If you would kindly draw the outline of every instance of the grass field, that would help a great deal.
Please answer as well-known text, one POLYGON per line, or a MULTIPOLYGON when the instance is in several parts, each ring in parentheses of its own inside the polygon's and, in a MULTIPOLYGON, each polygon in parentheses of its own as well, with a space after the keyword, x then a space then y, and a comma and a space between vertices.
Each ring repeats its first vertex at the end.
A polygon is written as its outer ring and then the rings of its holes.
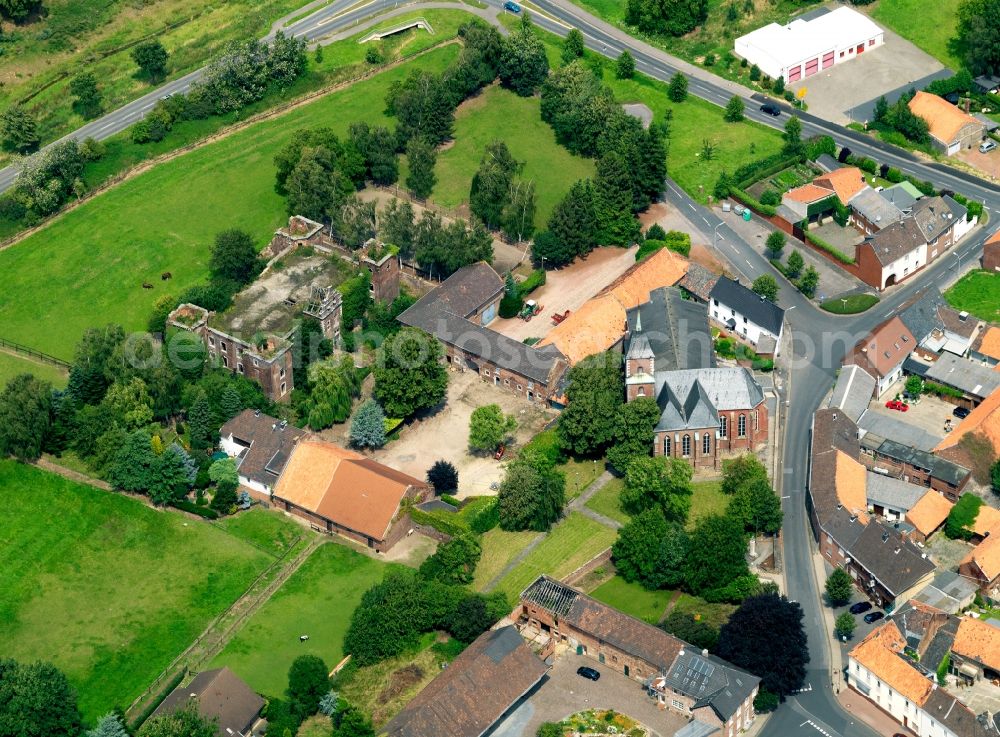
MULTIPOLYGON (((703 517, 715 514, 724 514, 729 500, 721 491, 721 482, 717 481, 694 482, 691 509, 686 526, 689 530, 703 517)), ((585 505, 595 511, 623 523, 630 519, 630 515, 621 510, 619 498, 625 482, 621 479, 615 478, 598 491, 585 505)))
POLYGON ((573 513, 554 526, 541 543, 515 568, 499 582, 497 590, 504 591, 513 601, 526 586, 543 573, 559 579, 566 576, 610 546, 616 537, 616 531, 578 513, 573 513))
POLYGON ((621 492, 624 487, 624 480, 616 477, 611 479, 586 502, 585 506, 600 514, 625 524, 630 519, 630 515, 621 510, 619 499, 621 492))
POLYGON ((967 274, 948 290, 944 294, 946 301, 955 309, 966 311, 984 320, 995 322, 1000 318, 1000 273, 976 270, 967 274))
POLYGON ((585 490, 604 472, 605 468, 603 460, 582 459, 569 458, 557 465, 557 469, 565 475, 566 481, 566 495, 569 500, 575 499, 585 490))
POLYGON ((436 167, 437 183, 431 196, 434 201, 445 207, 455 207, 468 201, 471 181, 479 165, 486 145, 495 139, 504 140, 516 160, 524 164, 519 178, 534 181, 537 205, 535 223, 539 229, 543 228, 555 206, 575 180, 593 176, 594 164, 592 160, 573 155, 557 143, 551 127, 540 119, 540 100, 536 97, 523 98, 495 84, 476 97, 463 103, 457 111, 453 145, 439 154, 436 167))
POLYGON ((235 226, 250 231, 262 247, 286 216, 284 200, 274 191, 274 155, 297 128, 329 126, 342 133, 353 120, 364 119, 373 124, 384 122, 382 101, 390 83, 417 67, 439 72, 453 59, 458 50, 453 46, 438 50, 408 64, 306 105, 285 116, 263 123, 152 169, 58 219, 45 230, 0 253, 0 267, 6 287, 0 295, 0 324, 5 337, 67 359, 85 328, 113 321, 131 330, 143 328, 153 303, 164 294, 175 294, 207 277, 208 249, 216 231, 235 226), (159 273, 171 270, 174 279, 162 283, 159 273), (142 281, 153 283, 154 290, 142 290, 142 281), (46 331, 37 330, 39 324, 47 325, 46 331))
POLYGON ((957 28, 957 12, 961 0, 942 0, 931 3, 921 0, 879 0, 872 10, 872 15, 876 21, 888 27, 934 57, 953 70, 958 70, 961 65, 959 59, 955 57, 949 48, 949 41, 956 36, 957 28))
POLYGON ((836 314, 855 314, 866 311, 879 302, 879 297, 869 294, 856 294, 842 299, 836 298, 825 301, 820 305, 823 310, 836 314))
POLYGON ((60 368, 51 364, 39 363, 11 353, 0 351, 0 391, 10 379, 19 374, 30 373, 39 378, 48 381, 57 387, 65 386, 68 377, 60 368))
POLYGON ((665 590, 650 591, 635 583, 629 583, 617 575, 590 592, 592 597, 626 613, 655 625, 663 616, 669 603, 674 595, 673 591, 665 590))
POLYGON ((709 603, 698 597, 682 593, 671 608, 670 612, 681 612, 688 613, 697 619, 703 620, 717 629, 727 622, 737 606, 723 603, 709 603))
POLYGON ((212 667, 228 666, 261 694, 280 697, 286 688, 288 670, 295 657, 304 654, 317 654, 332 668, 342 659, 343 638, 352 613, 366 590, 382 578, 388 566, 342 545, 330 542, 317 549, 295 574, 249 620, 214 661, 212 667), (310 639, 305 643, 298 641, 301 634, 308 634, 310 639))
POLYGON ((251 509, 234 515, 225 517, 214 524, 220 528, 275 556, 279 556, 289 550, 297 540, 311 533, 282 514, 266 510, 256 505, 251 509))
POLYGON ((479 592, 510 563, 539 533, 531 531, 510 532, 495 528, 482 535, 480 541, 482 548, 482 555, 476 568, 472 587, 479 592))
POLYGON ((0 549, 18 554, 0 568, 0 638, 5 656, 27 661, 49 660, 64 671, 78 690, 80 707, 90 721, 117 705, 127 706, 213 619, 239 597, 273 558, 231 535, 173 512, 152 510, 138 501, 85 486, 12 462, 0 461, 0 487, 4 490, 5 518, 0 530, 0 549))

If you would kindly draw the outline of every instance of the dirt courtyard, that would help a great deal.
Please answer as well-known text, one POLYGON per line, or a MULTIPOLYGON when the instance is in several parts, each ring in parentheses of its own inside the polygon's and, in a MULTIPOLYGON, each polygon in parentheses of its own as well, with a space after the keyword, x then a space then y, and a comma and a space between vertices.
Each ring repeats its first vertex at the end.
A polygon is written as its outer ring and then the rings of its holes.
POLYGON ((450 371, 446 405, 435 414, 403 428, 400 438, 372 454, 373 459, 419 478, 424 478, 429 467, 440 458, 454 464, 459 474, 459 497, 496 494, 489 486, 503 478, 505 462, 497 462, 490 456, 471 455, 467 446, 469 424, 472 412, 480 406, 495 403, 517 419, 518 427, 515 433, 515 446, 523 445, 557 415, 556 411, 539 405, 534 405, 509 392, 482 381, 477 374, 470 372, 450 371))
POLYGON ((551 316, 555 313, 563 313, 567 310, 577 310, 588 300, 617 278, 635 263, 636 248, 602 247, 562 268, 548 271, 545 284, 531 293, 530 298, 543 307, 543 311, 529 322, 517 318, 497 319, 490 324, 490 328, 519 341, 529 338, 543 338, 554 326, 551 316))

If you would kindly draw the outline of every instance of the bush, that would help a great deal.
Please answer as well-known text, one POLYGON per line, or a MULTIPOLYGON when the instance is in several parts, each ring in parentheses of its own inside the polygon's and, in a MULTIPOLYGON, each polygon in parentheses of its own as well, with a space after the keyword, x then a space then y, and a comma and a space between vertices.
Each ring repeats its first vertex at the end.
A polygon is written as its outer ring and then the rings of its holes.
POLYGON ((802 162, 802 156, 789 156, 781 152, 747 163, 736 169, 732 177, 740 189, 746 189, 754 183, 772 175, 786 168, 802 162))
POLYGON ((490 502, 475 514, 472 518, 469 523, 470 530, 477 534, 483 534, 496 527, 499 523, 499 507, 496 498, 492 497, 490 502))
POLYGON ((745 191, 736 187, 730 187, 730 195, 752 209, 760 214, 768 216, 772 216, 776 214, 776 208, 771 206, 765 205, 754 198, 745 191))
POLYGON ((197 515, 209 519, 218 519, 220 515, 217 511, 209 507, 200 506, 187 500, 184 499, 171 502, 171 506, 197 515))
POLYGON ((564 459, 564 450, 556 429, 546 429, 538 434, 522 448, 522 454, 530 452, 541 456, 552 465, 557 465, 564 459))
POLYGON ((973 533, 972 529, 983 502, 978 496, 970 493, 964 493, 950 511, 945 523, 945 533, 948 538, 967 540, 971 539, 973 533))
POLYGON ((523 306, 523 301, 521 297, 516 295, 505 295, 501 300, 499 308, 499 313, 502 318, 512 318, 518 315, 523 306))
POLYGON ((517 285, 517 294, 521 299, 546 283, 546 271, 543 269, 535 269, 524 281, 517 285))
POLYGON ((767 189, 760 195, 760 202, 765 205, 770 206, 778 206, 781 202, 781 195, 775 190, 771 189, 767 189))
POLYGON ((645 234, 645 239, 656 240, 666 240, 667 232, 657 223, 653 223, 647 230, 645 234))
POLYGON ((874 175, 878 170, 878 164, 871 158, 866 157, 861 159, 858 165, 861 170, 874 175))
POLYGON ((440 500, 457 508, 461 507, 461 501, 455 497, 451 495, 447 494, 441 494, 440 500))

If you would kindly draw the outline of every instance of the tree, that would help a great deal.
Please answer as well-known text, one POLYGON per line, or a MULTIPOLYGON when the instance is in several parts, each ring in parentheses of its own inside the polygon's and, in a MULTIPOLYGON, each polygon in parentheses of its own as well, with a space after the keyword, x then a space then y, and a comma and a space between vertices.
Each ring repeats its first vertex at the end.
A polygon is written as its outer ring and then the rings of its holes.
POLYGON ((616 77, 619 79, 630 79, 634 76, 636 67, 634 58, 626 48, 619 56, 616 63, 616 77))
POLYGON ((621 245, 628 245, 640 236, 640 226, 633 214, 632 176, 624 157, 616 152, 611 152, 598 159, 593 189, 594 212, 597 229, 597 242, 602 244, 621 245))
POLYGON ((73 104, 74 108, 86 119, 94 118, 101 113, 102 93, 98 87, 96 77, 91 73, 85 72, 73 78, 70 83, 70 92, 76 98, 73 104))
POLYGON ((733 614, 727 623, 721 627, 717 654, 737 667, 742 668, 761 678, 763 687, 780 696, 788 695, 805 684, 805 667, 809 660, 805 631, 803 627, 803 613, 800 605, 774 593, 766 593, 748 598, 733 614))
POLYGON ((113 419, 129 431, 145 427, 153 420, 153 403, 144 381, 136 376, 128 380, 117 381, 110 386, 103 401, 111 412, 113 419))
POLYGON ((381 213, 380 222, 380 234, 384 242, 397 246, 403 254, 410 254, 413 248, 414 226, 414 213, 412 205, 408 202, 392 198, 381 213))
POLYGON ((426 333, 416 328, 405 328, 386 340, 378 352, 373 395, 390 417, 406 418, 418 411, 436 406, 445 399, 449 374, 441 361, 442 353, 441 343, 426 333))
POLYGON ((339 215, 344 203, 355 189, 354 183, 337 168, 333 153, 324 147, 306 147, 285 181, 284 188, 287 193, 286 201, 289 214, 298 214, 314 220, 330 222, 339 215))
POLYGON ((352 124, 349 129, 351 141, 364 158, 367 178, 380 185, 387 185, 395 183, 398 178, 398 160, 396 152, 396 140, 394 135, 386 126, 378 126, 370 127, 367 122, 359 121, 352 124))
POLYGON ((498 509, 501 529, 510 531, 525 530, 546 531, 560 517, 565 500, 565 478, 550 461, 539 454, 528 452, 523 453, 509 465, 498 492, 498 509))
POLYGON ((380 448, 386 443, 385 420, 384 412, 376 400, 369 400, 360 406, 354 415, 350 429, 350 442, 354 447, 365 448, 380 448))
POLYGON ((408 142, 406 150, 408 169, 406 185, 415 197, 422 199, 429 197, 437 180, 434 171, 436 160, 436 151, 423 137, 414 137, 408 142))
POLYGON ((97 723, 94 729, 89 730, 84 733, 84 737, 130 737, 129 733, 120 717, 115 713, 111 712, 102 717, 97 723))
POLYGON ((873 121, 877 123, 882 123, 887 122, 889 110, 889 105, 884 95, 881 95, 876 101, 873 111, 873 121))
POLYGON ((693 489, 691 483, 693 472, 691 465, 683 459, 658 456, 654 457, 639 457, 632 460, 627 469, 624 488, 621 494, 621 505, 625 511, 633 514, 652 508, 658 508, 667 520, 681 524, 686 521, 690 506, 693 489))
POLYGON ((436 494, 449 493, 458 490, 458 473, 453 464, 444 460, 437 460, 427 472, 427 480, 434 488, 436 494))
POLYGON ((802 274, 797 284, 799 290, 808 297, 814 296, 819 282, 819 272, 810 264, 802 274))
POLYGON ((137 737, 214 737, 217 733, 217 723, 215 719, 210 720, 202 717, 196 704, 190 703, 177 711, 153 717, 146 721, 137 733, 137 737))
POLYGON ((662 629, 672 635, 689 643, 700 649, 714 650, 717 644, 719 636, 718 630, 702 619, 696 619, 690 612, 674 611, 670 613, 665 620, 658 625, 662 629))
POLYGON ((51 385, 28 374, 20 374, 11 379, 0 394, 0 458, 11 456, 24 461, 36 460, 41 454, 43 445, 52 424, 53 405, 51 385))
POLYGON ((854 590, 853 579, 844 569, 837 567, 828 578, 825 585, 826 596, 830 605, 835 607, 843 605, 850 601, 854 590))
POLYGON ((20 105, 11 105, 0 117, 0 130, 5 148, 18 153, 27 153, 36 149, 40 142, 40 137, 37 131, 37 124, 34 118, 20 105))
POLYGON ((334 737, 375 737, 375 731, 370 718, 354 706, 348 706, 339 717, 339 725, 334 733, 334 737))
POLYGON ((693 594, 702 595, 713 590, 722 589, 748 573, 746 558, 746 535, 740 521, 729 516, 711 515, 700 519, 689 537, 689 546, 683 569, 686 586, 693 594))
POLYGON ((778 297, 779 287, 775 278, 769 274, 763 274, 755 279, 752 285, 752 291, 767 300, 772 302, 776 302, 778 297))
POLYGON ((746 453, 732 459, 723 461, 722 466, 722 476, 721 491, 727 495, 734 495, 738 490, 752 482, 762 478, 763 482, 768 482, 767 469, 755 454, 746 453))
POLYGON ((668 523, 659 509, 652 508, 633 516, 619 531, 618 537, 611 549, 616 569, 627 582, 639 582, 646 589, 655 589, 676 587, 682 583, 683 562, 687 551, 687 535, 680 525, 668 523))
POLYGON ((971 539, 976 518, 983 503, 982 499, 972 493, 966 492, 961 495, 958 500, 952 507, 945 521, 945 534, 950 539, 958 539, 967 540, 971 539))
POLYGON ((406 143, 413 137, 424 137, 432 147, 443 143, 450 138, 453 129, 455 101, 450 90, 440 77, 423 71, 414 71, 404 81, 392 83, 386 96, 387 112, 397 117, 396 136, 398 149, 405 149, 406 143))
POLYGON ((678 103, 683 102, 688 97, 688 83, 686 77, 680 72, 676 72, 670 79, 668 87, 668 96, 671 101, 678 103))
POLYGON ((659 407, 654 399, 647 397, 641 397, 618 407, 614 431, 614 443, 607 453, 607 461, 620 472, 626 472, 632 459, 648 456, 652 449, 654 441, 654 429, 661 415, 659 407))
POLYGON ((740 122, 744 120, 745 105, 741 97, 735 95, 730 98, 725 108, 724 119, 728 122, 740 122))
POLYGON ((778 76, 774 81, 772 90, 775 95, 782 95, 785 90, 785 80, 783 76, 778 76))
POLYGON ((835 619, 835 632, 837 637, 846 640, 851 638, 854 632, 856 624, 855 617, 849 612, 844 612, 835 619))
POLYGON ((217 432, 211 408, 206 395, 202 391, 191 407, 188 412, 188 428, 191 447, 196 450, 204 450, 214 445, 216 433, 217 432))
POLYGON ((259 262, 252 236, 245 231, 237 229, 228 229, 220 232, 216 235, 211 253, 209 267, 214 278, 231 280, 240 285, 248 284, 259 272, 259 262))
POLYGON ((165 505, 180 499, 185 495, 195 479, 191 475, 191 468, 188 463, 190 459, 179 445, 172 444, 156 457, 151 465, 148 489, 151 500, 158 505, 165 505))
POLYGON ((476 408, 471 415, 468 444, 472 450, 492 452, 512 434, 517 427, 517 422, 515 416, 505 414, 497 403, 476 408))
POLYGON ((564 448, 580 456, 595 456, 601 454, 613 442, 615 435, 615 419, 618 407, 623 404, 624 384, 619 363, 611 354, 596 354, 585 359, 569 370, 567 394, 568 406, 559 417, 557 432, 564 448))
POLYGON ((776 259, 780 258, 780 254, 786 243, 786 238, 785 233, 779 230, 772 231, 766 240, 766 247, 771 253, 771 258, 776 259))
POLYGON ((39 661, 31 664, 23 664, 11 659, 0 659, 0 734, 12 737, 78 737, 81 730, 81 716, 77 706, 77 695, 64 674, 51 664, 39 661))
POLYGON ((301 655, 294 660, 288 672, 288 685, 286 694, 294 710, 303 718, 313 715, 318 711, 320 701, 330 690, 329 669, 323 660, 315 655, 301 655))
POLYGON ((562 61, 567 64, 583 56, 585 51, 584 38, 581 32, 577 28, 572 28, 564 39, 561 54, 562 61))
POLYGON ((708 0, 655 0, 651 2, 642 0, 626 0, 626 22, 648 33, 681 36, 687 34, 706 20, 708 13, 708 0))
POLYGON ((567 193, 553 210, 547 226, 555 241, 538 256, 536 248, 536 259, 545 254, 552 266, 559 266, 570 262, 578 255, 584 255, 590 252, 597 243, 597 226, 592 185, 589 180, 578 180, 571 187, 567 193))
POLYGON ((243 401, 237 389, 231 385, 227 385, 220 399, 219 407, 223 421, 226 422, 240 413, 243 409, 243 401))
POLYGON ((804 260, 801 254, 798 250, 793 250, 788 257, 786 265, 786 272, 790 278, 795 278, 799 276, 804 266, 804 260))
POLYGON ((802 125, 800 119, 793 114, 786 123, 784 127, 784 132, 782 135, 784 142, 784 152, 791 155, 800 155, 804 150, 804 145, 801 138, 802 132, 802 125))
POLYGON ((471 182, 469 205, 473 214, 480 218, 487 227, 495 229, 500 228, 502 211, 509 200, 514 176, 522 166, 514 159, 505 143, 497 138, 487 145, 480 161, 480 165, 471 182))
POLYGON ((426 559, 419 568, 419 572, 422 577, 447 583, 464 585, 472 583, 476 567, 482 552, 479 542, 472 535, 457 535, 450 540, 439 545, 435 553, 426 559))
POLYGON ((165 78, 168 58, 168 53, 160 41, 154 39, 140 44, 134 47, 130 55, 139 69, 139 73, 151 82, 157 82, 165 78))
POLYGON ((534 221, 536 209, 535 189, 534 180, 524 181, 515 179, 511 182, 508 199, 501 213, 500 226, 505 236, 512 241, 520 242, 530 238, 534 231, 534 221))
POLYGON ((780 530, 783 519, 780 500, 766 480, 757 479, 740 487, 731 499, 726 513, 739 519, 747 532, 775 534, 780 530))
POLYGON ((917 375, 911 375, 906 379, 905 386, 905 391, 910 395, 914 397, 919 397, 923 390, 923 381, 921 377, 917 375))
POLYGON ((533 31, 525 15, 520 26, 503 41, 499 67, 499 75, 501 83, 522 97, 531 96, 545 80, 549 70, 549 66, 543 43, 533 31))
POLYGON ((41 3, 37 0, 0 0, 0 17, 15 21, 20 21, 27 17, 31 12, 39 7, 41 3))
POLYGON ((997 0, 965 0, 958 6, 957 45, 966 64, 973 74, 1000 74, 1000 26, 997 22, 1000 6, 997 0))
POLYGON ((125 435, 124 442, 114 451, 112 461, 107 473, 107 479, 113 487, 129 492, 142 493, 149 489, 153 481, 153 470, 157 463, 158 458, 153 451, 149 434, 144 430, 136 430, 125 435))

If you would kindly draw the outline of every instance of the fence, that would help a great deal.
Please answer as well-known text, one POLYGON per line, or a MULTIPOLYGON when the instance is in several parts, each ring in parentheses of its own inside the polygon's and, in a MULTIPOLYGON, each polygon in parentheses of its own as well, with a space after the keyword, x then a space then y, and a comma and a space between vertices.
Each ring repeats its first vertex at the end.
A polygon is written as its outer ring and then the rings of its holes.
POLYGON ((31 348, 18 343, 0 338, 0 348, 5 348, 16 352, 68 370, 71 365, 67 362, 51 355, 31 348))

